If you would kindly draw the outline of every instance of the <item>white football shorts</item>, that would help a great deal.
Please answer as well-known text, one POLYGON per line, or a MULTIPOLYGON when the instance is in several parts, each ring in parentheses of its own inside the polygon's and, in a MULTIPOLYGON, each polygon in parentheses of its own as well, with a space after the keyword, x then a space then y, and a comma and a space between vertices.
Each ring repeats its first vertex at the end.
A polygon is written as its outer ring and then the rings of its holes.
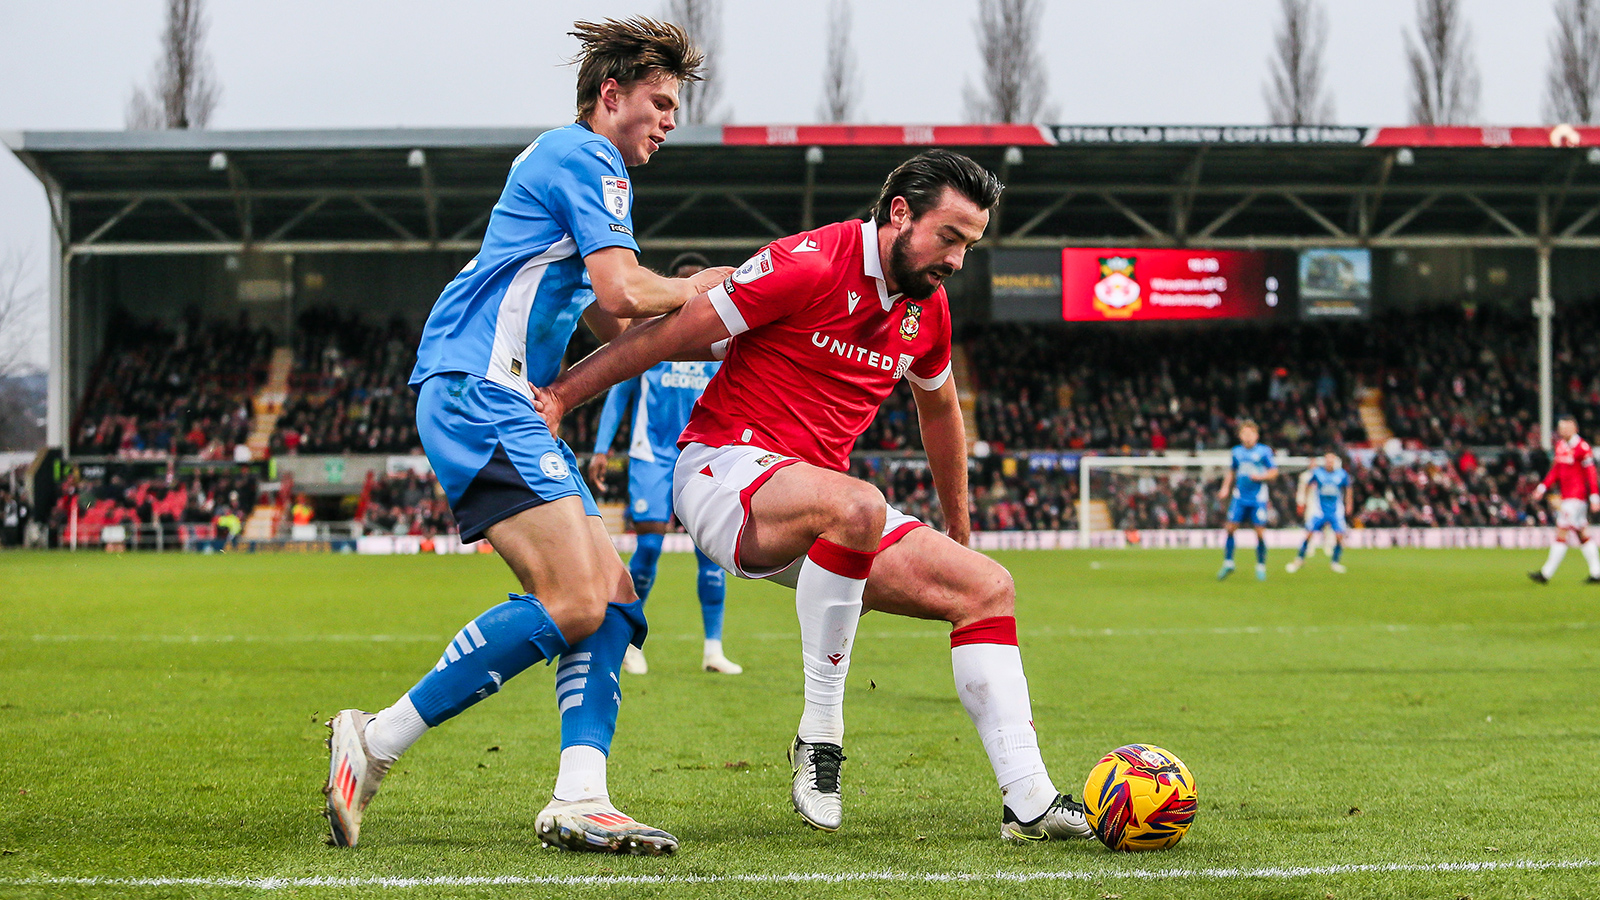
MULTIPOLYGON (((802 460, 747 445, 712 447, 692 442, 682 449, 673 476, 673 506, 677 517, 696 545, 722 568, 744 579, 767 579, 793 588, 798 573, 799 559, 775 569, 749 572, 740 565, 739 548, 750 511, 750 499, 774 472, 802 460)), ((880 552, 925 523, 886 504, 886 518, 880 552)))
POLYGON ((1558 528, 1565 528, 1580 531, 1586 528, 1588 524, 1588 501, 1584 499, 1562 499, 1557 512, 1556 524, 1558 528))

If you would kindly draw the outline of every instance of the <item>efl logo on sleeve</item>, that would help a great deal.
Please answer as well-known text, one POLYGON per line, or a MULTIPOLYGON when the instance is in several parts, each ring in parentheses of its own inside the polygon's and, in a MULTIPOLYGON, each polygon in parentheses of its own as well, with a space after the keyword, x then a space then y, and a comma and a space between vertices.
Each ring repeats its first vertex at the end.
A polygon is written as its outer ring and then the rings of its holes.
POLYGON ((627 216, 630 203, 630 185, 628 179, 615 176, 602 176, 603 197, 606 208, 615 218, 622 219, 627 216))
POLYGON ((748 284, 770 273, 773 269, 770 248, 763 250, 745 263, 730 276, 734 282, 740 284, 748 284))

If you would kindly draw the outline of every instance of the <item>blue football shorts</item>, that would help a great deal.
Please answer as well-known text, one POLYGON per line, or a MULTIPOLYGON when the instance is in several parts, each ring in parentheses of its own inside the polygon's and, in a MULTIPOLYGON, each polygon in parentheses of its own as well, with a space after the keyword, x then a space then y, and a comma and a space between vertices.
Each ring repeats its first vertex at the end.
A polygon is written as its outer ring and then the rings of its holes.
POLYGON ((1338 534, 1343 535, 1347 530, 1347 525, 1342 511, 1318 511, 1307 525, 1308 531, 1317 532, 1326 527, 1331 527, 1338 534))
POLYGON ((630 458, 628 465, 628 477, 629 515, 634 522, 668 522, 673 515, 672 500, 673 474, 677 459, 675 453, 670 461, 646 462, 630 458))
POLYGON ((1232 500, 1228 512, 1228 522, 1245 524, 1253 526, 1266 526, 1265 504, 1245 501, 1237 497, 1232 500))
POLYGON ((447 497, 463 541, 476 541, 490 526, 521 511, 569 496, 581 497, 587 516, 599 516, 599 510, 579 473, 576 458, 568 446, 553 435, 526 397, 478 376, 461 373, 441 373, 428 378, 417 388, 417 429, 426 454, 447 497))

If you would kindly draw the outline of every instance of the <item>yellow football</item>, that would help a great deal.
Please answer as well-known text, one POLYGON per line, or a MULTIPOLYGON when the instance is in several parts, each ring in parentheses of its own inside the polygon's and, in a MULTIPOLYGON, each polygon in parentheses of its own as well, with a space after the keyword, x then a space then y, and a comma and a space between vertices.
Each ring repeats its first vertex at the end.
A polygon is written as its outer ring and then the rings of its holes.
POLYGON ((1182 838, 1194 820, 1198 807, 1196 782, 1183 762, 1166 750, 1150 745, 1132 744, 1117 749, 1106 755, 1091 771, 1084 789, 1084 800, 1088 822, 1102 842, 1112 850, 1131 851, 1158 850, 1170 848, 1182 838))

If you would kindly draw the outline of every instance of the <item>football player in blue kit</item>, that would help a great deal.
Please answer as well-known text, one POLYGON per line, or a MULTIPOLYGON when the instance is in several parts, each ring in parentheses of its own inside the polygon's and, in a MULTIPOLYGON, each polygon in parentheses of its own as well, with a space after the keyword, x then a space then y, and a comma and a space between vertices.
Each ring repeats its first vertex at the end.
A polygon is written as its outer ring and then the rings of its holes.
POLYGON ((445 288, 426 322, 410 384, 416 392, 419 436, 465 541, 486 538, 515 574, 521 590, 466 624, 417 684, 380 713, 344 709, 330 721, 330 774, 324 791, 333 844, 356 845, 365 809, 392 765, 422 734, 500 690, 505 682, 540 661, 558 662, 555 688, 561 724, 560 764, 551 800, 534 820, 541 842, 574 850, 662 855, 677 850, 676 838, 620 813, 608 797, 606 763, 621 701, 618 674, 626 645, 642 643, 647 631, 642 609, 569 447, 555 436, 534 409, 532 388, 554 381, 579 318, 604 342, 620 334, 632 318, 665 314, 723 280, 732 269, 709 269, 689 279, 668 279, 639 266, 631 216, 632 185, 627 166, 644 165, 674 127, 680 84, 695 80, 704 58, 679 27, 645 18, 576 23, 572 35, 578 39, 577 122, 541 135, 512 162, 505 187, 492 211, 480 251, 445 288))
MULTIPOLYGON (((665 533, 673 516, 672 499, 673 472, 679 455, 678 441, 693 408, 720 362, 668 362, 658 363, 641 375, 618 384, 609 391, 599 422, 588 474, 597 486, 603 485, 610 449, 623 421, 631 419, 628 472, 628 512, 637 537, 636 548, 628 567, 641 604, 647 600, 654 582, 665 533)), ((704 636, 702 666, 705 671, 737 675, 743 668, 727 659, 723 652, 722 631, 725 601, 725 572, 696 547, 698 567, 697 590, 701 607, 704 636)), ((672 277, 689 277, 709 267, 709 261, 697 253, 685 253, 674 260, 667 270, 672 277)), ((645 674, 649 668, 642 649, 629 644, 622 669, 631 674, 645 674)))
POLYGON ((1314 467, 1308 471, 1306 488, 1309 495, 1303 498, 1301 512, 1305 515, 1306 533, 1297 557, 1286 565, 1286 571, 1293 573, 1299 570, 1304 564, 1312 539, 1325 528, 1332 528, 1336 544, 1331 555, 1331 570, 1341 575, 1348 570, 1342 563, 1343 538, 1347 529, 1345 517, 1353 502, 1352 480, 1336 451, 1328 451, 1324 456, 1322 465, 1314 467))
POLYGON ((1256 574, 1259 581, 1266 578, 1266 546, 1264 536, 1268 499, 1267 482, 1279 476, 1271 449, 1259 443, 1259 429, 1253 421, 1246 419, 1239 422, 1238 433, 1240 443, 1231 450, 1231 464, 1218 495, 1219 499, 1231 501, 1225 526, 1227 532, 1224 563, 1217 575, 1218 581, 1227 578, 1234 571, 1235 533, 1240 523, 1251 524, 1257 537, 1256 558, 1256 574))

